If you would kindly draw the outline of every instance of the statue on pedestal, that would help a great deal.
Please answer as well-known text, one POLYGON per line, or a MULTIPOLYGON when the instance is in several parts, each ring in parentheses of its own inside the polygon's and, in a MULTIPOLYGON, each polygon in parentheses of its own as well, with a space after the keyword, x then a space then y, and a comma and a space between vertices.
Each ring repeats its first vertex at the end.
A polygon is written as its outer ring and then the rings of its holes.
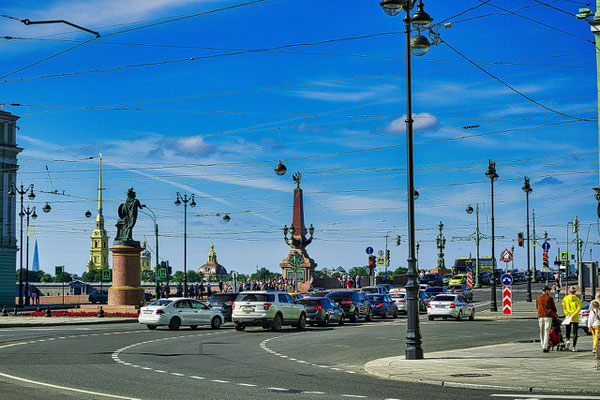
POLYGON ((117 234, 113 245, 124 245, 138 247, 140 246, 139 242, 133 240, 132 235, 133 229, 136 223, 139 209, 146 207, 136 198, 136 194, 132 188, 130 188, 127 193, 127 198, 125 202, 119 206, 118 211, 119 220, 118 220, 116 225, 117 229, 117 234))

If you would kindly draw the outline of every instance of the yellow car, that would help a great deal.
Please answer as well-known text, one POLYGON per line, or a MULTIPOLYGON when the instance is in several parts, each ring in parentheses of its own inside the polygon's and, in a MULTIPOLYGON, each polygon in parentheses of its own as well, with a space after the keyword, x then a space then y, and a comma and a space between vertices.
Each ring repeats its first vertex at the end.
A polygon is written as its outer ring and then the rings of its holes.
POLYGON ((452 277, 449 283, 449 285, 455 285, 466 284, 467 280, 467 274, 457 274, 452 277))
POLYGON ((290 292, 292 293, 287 293, 296 301, 298 301, 304 297, 301 293, 297 292, 290 292))

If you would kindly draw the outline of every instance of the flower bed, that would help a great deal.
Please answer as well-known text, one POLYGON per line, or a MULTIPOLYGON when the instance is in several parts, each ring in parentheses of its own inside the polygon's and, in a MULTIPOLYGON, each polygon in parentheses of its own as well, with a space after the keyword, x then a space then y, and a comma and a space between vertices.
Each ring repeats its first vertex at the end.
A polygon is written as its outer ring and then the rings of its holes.
MULTIPOLYGON (((63 310, 55 310, 51 312, 51 316, 64 317, 97 317, 99 313, 95 312, 87 312, 81 311, 75 312, 63 310)), ((136 318, 139 316, 139 312, 133 313, 126 313, 114 312, 110 313, 105 311, 104 316, 107 317, 125 317, 136 318)), ((29 317, 34 316, 45 316, 45 311, 34 311, 20 314, 20 315, 29 317)))

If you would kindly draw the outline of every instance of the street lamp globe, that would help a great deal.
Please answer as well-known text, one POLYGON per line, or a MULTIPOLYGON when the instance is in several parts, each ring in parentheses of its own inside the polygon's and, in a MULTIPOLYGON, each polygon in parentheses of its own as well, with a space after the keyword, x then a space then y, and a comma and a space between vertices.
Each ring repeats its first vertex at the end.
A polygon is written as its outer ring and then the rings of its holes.
MULTIPOLYGON (((402 9, 407 5, 407 3, 412 2, 412 0, 381 0, 380 5, 383 9, 385 13, 391 16, 395 16, 399 14, 402 9)), ((412 4, 408 4, 410 7, 414 2, 412 4)))
POLYGON ((490 159, 488 169, 485 173, 486 176, 493 181, 495 181, 497 180, 499 176, 496 171, 495 166, 495 162, 491 162, 491 160, 490 159))
POLYGON ((410 42, 410 50, 412 55, 417 56, 423 56, 428 52, 430 48, 430 44, 428 39, 424 36, 419 34, 411 37, 410 42))
POLYGON ((472 214, 474 210, 472 206, 470 205, 468 205, 466 209, 466 211, 468 214, 472 214))
POLYGON ((10 196, 15 196, 15 192, 12 185, 11 185, 7 194, 10 196))
POLYGON ((42 208, 43 212, 45 213, 49 213, 51 211, 51 207, 47 201, 46 203, 42 208))
POLYGON ((86 218, 90 218, 92 215, 91 211, 87 210, 84 215, 85 215, 86 218))
POLYGON ((418 191, 415 189, 414 188, 413 196, 414 200, 417 200, 418 199, 420 195, 418 191))
POLYGON ((424 11, 424 5, 422 1, 419 1, 417 8, 417 12, 412 16, 411 21, 412 24, 417 26, 418 29, 425 29, 429 27, 433 19, 429 14, 424 11))
POLYGON ((223 217, 223 221, 228 222, 232 219, 231 218, 228 214, 225 214, 223 217))
POLYGON ((178 197, 175 202, 173 203, 177 206, 181 205, 181 201, 179 199, 178 197))
POLYGON ((194 199, 194 197, 192 194, 192 198, 190 204, 191 207, 196 207, 196 203, 194 199))
POLYGON ((36 195, 34 194, 33 189, 31 189, 29 194, 28 197, 31 200, 35 199, 36 195))
POLYGON ((522 188, 522 189, 526 194, 530 194, 533 190, 530 185, 530 180, 528 177, 524 177, 524 184, 522 188))
POLYGON ((274 168, 275 173, 279 176, 285 175, 285 174, 287 170, 286 166, 280 160, 276 166, 274 168))
POLYGON ((31 216, 33 219, 37 219, 38 216, 35 210, 35 209, 34 207, 33 212, 31 216))

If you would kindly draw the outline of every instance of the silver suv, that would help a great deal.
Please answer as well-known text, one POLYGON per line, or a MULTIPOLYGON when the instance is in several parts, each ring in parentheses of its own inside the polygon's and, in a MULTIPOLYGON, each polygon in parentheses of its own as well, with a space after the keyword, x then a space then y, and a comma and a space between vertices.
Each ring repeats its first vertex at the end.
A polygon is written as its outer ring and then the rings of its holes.
POLYGON ((295 327, 299 330, 304 330, 306 323, 306 313, 303 305, 298 304, 287 292, 272 290, 265 291, 250 291, 240 293, 236 299, 233 306, 232 318, 236 331, 243 331, 246 326, 261 326, 265 329, 270 329, 273 331, 280 331, 283 325, 290 325, 295 327))

